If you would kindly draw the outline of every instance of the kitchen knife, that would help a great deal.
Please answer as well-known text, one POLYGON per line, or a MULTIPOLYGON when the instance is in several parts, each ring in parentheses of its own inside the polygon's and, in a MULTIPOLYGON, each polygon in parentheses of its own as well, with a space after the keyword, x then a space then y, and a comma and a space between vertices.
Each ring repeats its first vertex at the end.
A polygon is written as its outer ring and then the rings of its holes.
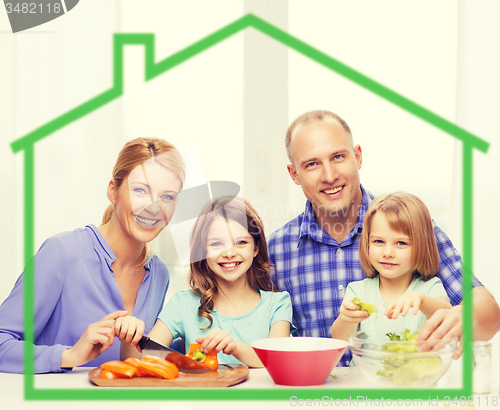
POLYGON ((151 355, 166 359, 168 361, 176 365, 180 372, 189 373, 195 373, 199 374, 213 370, 204 364, 194 360, 168 347, 156 342, 145 336, 144 335, 138 343, 144 355, 151 355))

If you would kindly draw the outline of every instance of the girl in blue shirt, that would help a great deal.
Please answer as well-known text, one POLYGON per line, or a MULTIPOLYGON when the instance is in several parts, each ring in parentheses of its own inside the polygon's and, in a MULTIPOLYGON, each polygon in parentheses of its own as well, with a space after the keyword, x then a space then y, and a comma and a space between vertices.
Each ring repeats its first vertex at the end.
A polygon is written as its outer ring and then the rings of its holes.
MULTIPOLYGON (((34 309, 35 313, 34 332, 34 373, 59 372, 79 365, 98 366, 105 361, 119 359, 119 343, 114 343, 115 335, 121 340, 136 341, 135 334, 152 328, 162 307, 169 281, 168 271, 164 263, 150 251, 148 243, 162 231, 172 216, 178 194, 182 187, 185 173, 182 157, 172 145, 161 139, 139 138, 126 143, 118 157, 107 192, 111 204, 107 210, 99 227, 92 225, 55 235, 44 242, 30 264, 34 269, 34 309)), ((24 273, 16 283, 11 293, 0 307, 0 372, 23 373, 24 330, 23 303, 24 273)))
POLYGON ((201 343, 201 351, 208 353, 215 348, 220 363, 242 363, 250 367, 263 367, 250 343, 256 340, 269 337, 289 337, 292 319, 291 301, 288 292, 275 292, 270 276, 267 248, 262 221, 250 203, 240 197, 225 197, 214 200, 203 209, 190 234, 191 257, 191 267, 189 281, 191 290, 177 292, 165 306, 149 337, 168 346, 174 338, 180 337, 187 343, 201 343))
POLYGON ((400 332, 406 328, 419 329, 427 319, 439 309, 447 309, 451 307, 448 297, 440 280, 435 276, 439 266, 439 256, 434 234, 432 221, 428 210, 424 203, 417 197, 407 193, 399 192, 380 196, 373 201, 366 213, 359 249, 360 262, 365 273, 368 278, 357 282, 351 282, 346 291, 339 315, 333 324, 331 329, 333 338, 348 340, 348 335, 358 330, 364 330, 385 328, 400 332), (351 301, 356 297, 363 301, 376 304, 378 313, 370 314, 351 301))

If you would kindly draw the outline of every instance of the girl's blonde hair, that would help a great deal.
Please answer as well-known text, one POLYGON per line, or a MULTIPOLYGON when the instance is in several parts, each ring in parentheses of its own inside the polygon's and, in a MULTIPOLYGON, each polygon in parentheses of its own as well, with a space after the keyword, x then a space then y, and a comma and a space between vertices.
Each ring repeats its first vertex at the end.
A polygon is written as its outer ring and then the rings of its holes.
MULTIPOLYGON (((129 175, 132 170, 143 163, 153 158, 155 162, 171 171, 178 177, 181 182, 181 190, 185 180, 185 164, 179 152, 173 145, 162 139, 154 138, 137 138, 126 143, 119 154, 112 173, 112 177, 118 189, 129 175)), ((102 225, 107 224, 113 216, 115 204, 110 204, 105 211, 102 220, 102 225)), ((141 265, 145 265, 152 257, 152 250, 149 243, 143 250, 143 256, 141 265)))
POLYGON ((359 249, 359 256, 362 267, 367 277, 374 278, 378 273, 370 262, 369 255, 371 224, 373 217, 377 212, 383 212, 387 219, 391 229, 406 235, 411 239, 413 273, 420 276, 425 280, 432 278, 437 273, 439 266, 439 256, 431 216, 425 204, 416 196, 403 192, 398 192, 391 194, 385 194, 378 197, 373 201, 365 215, 359 249))
POLYGON ((205 205, 193 227, 190 237, 191 255, 189 284, 195 294, 200 297, 200 305, 198 309, 198 315, 207 319, 211 324, 202 330, 209 329, 213 322, 210 314, 214 307, 214 297, 219 290, 215 273, 208 267, 207 259, 208 233, 211 225, 216 218, 223 217, 226 221, 233 220, 246 228, 254 240, 255 246, 259 247, 258 253, 254 258, 250 268, 247 272, 247 279, 250 286, 256 290, 275 291, 270 275, 270 267, 266 241, 262 222, 256 211, 249 202, 239 197, 221 197, 211 201, 205 205))

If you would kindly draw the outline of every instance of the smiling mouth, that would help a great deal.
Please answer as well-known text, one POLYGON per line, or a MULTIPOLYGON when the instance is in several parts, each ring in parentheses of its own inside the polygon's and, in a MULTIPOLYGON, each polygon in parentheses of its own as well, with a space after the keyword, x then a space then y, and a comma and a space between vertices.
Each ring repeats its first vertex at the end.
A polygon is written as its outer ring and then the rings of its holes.
POLYGON ((219 263, 220 266, 224 268, 233 268, 241 264, 243 262, 232 262, 230 263, 219 263))
POLYGON ((152 227, 160 221, 159 219, 152 219, 141 217, 137 215, 134 215, 138 224, 145 227, 152 227))
POLYGON ((329 195, 338 193, 339 192, 344 188, 344 186, 340 186, 338 187, 333 188, 329 189, 327 189, 320 191, 322 192, 329 195))

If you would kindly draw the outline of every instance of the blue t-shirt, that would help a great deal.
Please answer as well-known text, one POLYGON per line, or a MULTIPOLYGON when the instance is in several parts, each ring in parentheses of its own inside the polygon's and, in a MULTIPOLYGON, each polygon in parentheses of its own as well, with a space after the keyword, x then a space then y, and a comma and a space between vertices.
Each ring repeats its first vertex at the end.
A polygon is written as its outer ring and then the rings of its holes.
MULTIPOLYGON (((240 316, 226 316, 214 310, 211 314, 214 323, 208 330, 200 330, 210 325, 209 320, 198 315, 198 309, 200 305, 200 297, 196 296, 192 290, 180 290, 175 293, 165 306, 158 317, 167 327, 175 338, 181 337, 188 347, 191 343, 196 343, 197 337, 206 337, 213 329, 218 328, 227 332, 234 339, 249 344, 254 341, 269 337, 270 328, 275 323, 281 321, 288 321, 291 326, 291 333, 296 329, 292 324, 292 309, 290 297, 287 292, 272 292, 260 290, 261 299, 257 305, 248 312, 240 316)), ((233 356, 218 352, 218 362, 224 364, 241 364, 241 362, 233 356)))
MULTIPOLYGON (((76 343, 90 324, 97 322, 110 313, 124 308, 121 292, 115 280, 111 264, 115 261, 116 257, 99 230, 93 225, 53 236, 45 241, 31 262, 35 264, 35 299, 34 303, 35 319, 34 337, 35 373, 42 373, 62 371, 60 363, 62 352, 76 343)), ((24 345, 23 289, 24 273, 19 278, 10 294, 0 307, 0 372, 22 373, 24 345)), ((163 305, 169 282, 169 275, 166 265, 155 255, 145 266, 146 272, 138 291, 132 315, 145 322, 145 334, 151 330, 163 305)), ((89 362, 85 366, 98 366, 107 361, 120 359, 120 342, 115 338, 115 343, 97 358, 89 362)))

